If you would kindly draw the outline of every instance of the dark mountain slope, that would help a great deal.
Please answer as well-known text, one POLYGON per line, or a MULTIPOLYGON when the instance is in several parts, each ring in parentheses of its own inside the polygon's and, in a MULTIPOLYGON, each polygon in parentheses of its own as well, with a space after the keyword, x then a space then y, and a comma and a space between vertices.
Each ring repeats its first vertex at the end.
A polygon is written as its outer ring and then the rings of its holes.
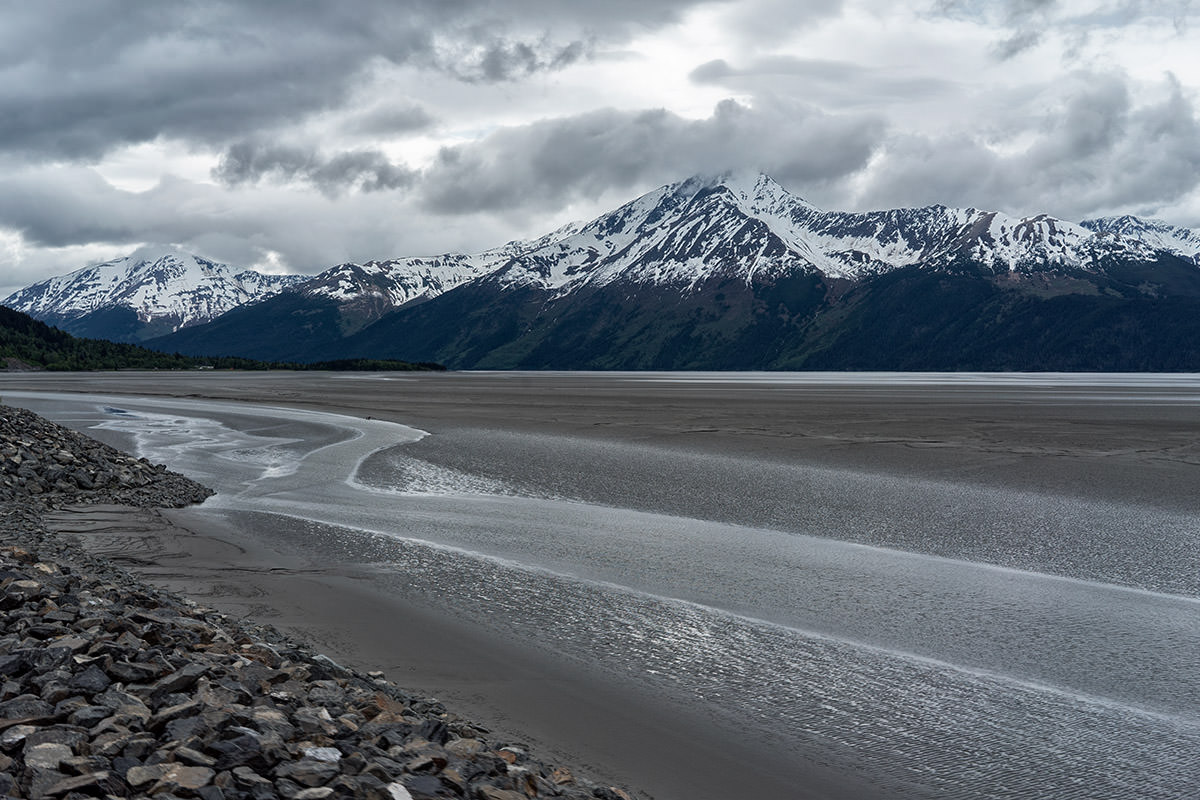
POLYGON ((400 309, 340 344, 337 349, 352 354, 409 352, 418 359, 441 361, 454 368, 503 369, 766 369, 786 348, 787 342, 801 336, 805 325, 825 305, 828 288, 822 276, 810 273, 785 276, 753 287, 730 277, 715 277, 683 295, 667 287, 641 286, 633 297, 629 286, 617 284, 589 287, 558 301, 545 291, 527 286, 500 292, 484 284, 463 286, 415 307, 400 309))
MULTIPOLYGON (((338 302, 326 297, 309 297, 294 292, 287 291, 257 303, 236 308, 207 324, 183 329, 169 336, 147 341, 146 347, 195 355, 211 353, 240 355, 249 358, 283 361, 316 361, 326 358, 318 355, 329 343, 341 341, 343 333, 343 322, 338 302)), ((328 348, 332 358, 343 358, 339 348, 328 348)))
POLYGON ((502 369, 713 369, 1174 371, 1200 369, 1200 285, 1193 265, 1166 255, 1154 264, 1123 264, 1102 275, 1088 272, 998 276, 969 262, 936 271, 911 266, 853 284, 828 280, 815 273, 792 274, 754 286, 732 278, 714 278, 685 295, 657 287, 610 284, 558 297, 530 287, 500 292, 483 284, 466 285, 416 307, 400 309, 338 345, 339 351, 355 355, 409 356, 448 363, 453 368, 502 369))
MULTIPOLYGON (((1200 293, 1160 296, 1138 292, 1133 285, 1110 278, 1097 286, 1077 277, 1020 286, 976 273, 933 273, 910 267, 857 286, 843 298, 837 311, 818 321, 801 347, 773 364, 772 368, 817 370, 1046 371, 1191 371, 1200 369, 1200 293)), ((1131 266, 1127 274, 1135 278, 1153 274, 1158 266, 1171 275, 1179 264, 1131 266)))

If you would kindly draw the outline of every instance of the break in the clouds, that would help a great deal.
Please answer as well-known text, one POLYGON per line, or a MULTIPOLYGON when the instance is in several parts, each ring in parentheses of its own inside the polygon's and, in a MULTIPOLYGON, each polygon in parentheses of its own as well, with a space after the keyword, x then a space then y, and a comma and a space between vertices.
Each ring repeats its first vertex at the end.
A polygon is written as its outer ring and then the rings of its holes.
POLYGON ((311 0, 166 4, 111 0, 6 4, 0 32, 0 292, 150 243, 173 243, 237 265, 313 271, 340 261, 484 248, 597 213, 663 183, 730 169, 759 169, 825 208, 868 208, 941 203, 1072 217, 1129 211, 1200 227, 1199 12, 1186 0, 616 0, 604 4, 530 0, 363 0, 349 6, 311 0))

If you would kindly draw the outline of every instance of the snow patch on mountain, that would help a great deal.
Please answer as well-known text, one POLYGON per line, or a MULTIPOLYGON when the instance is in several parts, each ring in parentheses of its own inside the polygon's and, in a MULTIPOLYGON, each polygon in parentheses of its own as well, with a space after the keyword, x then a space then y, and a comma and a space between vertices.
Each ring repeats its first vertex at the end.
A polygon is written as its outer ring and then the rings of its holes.
POLYGON ((1157 220, 1149 220, 1127 215, 1084 220, 1081 225, 1085 228, 1098 233, 1111 235, 1144 243, 1155 249, 1166 251, 1200 265, 1200 230, 1170 225, 1157 220))

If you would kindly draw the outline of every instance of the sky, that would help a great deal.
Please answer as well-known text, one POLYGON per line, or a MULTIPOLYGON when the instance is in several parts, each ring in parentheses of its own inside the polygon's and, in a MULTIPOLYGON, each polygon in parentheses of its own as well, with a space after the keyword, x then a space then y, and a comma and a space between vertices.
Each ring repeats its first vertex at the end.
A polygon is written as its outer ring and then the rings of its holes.
POLYGON ((741 0, 734 2, 679 0, 361 0, 345 3, 298 0, 142 2, 138 0, 0 0, 0 294, 150 245, 174 246, 224 263, 271 272, 315 273, 339 263, 485 249, 592 217, 668 182, 731 170, 762 170, 811 203, 831 211, 940 204, 1071 218, 1130 213, 1200 228, 1200 6, 1186 0, 741 0))

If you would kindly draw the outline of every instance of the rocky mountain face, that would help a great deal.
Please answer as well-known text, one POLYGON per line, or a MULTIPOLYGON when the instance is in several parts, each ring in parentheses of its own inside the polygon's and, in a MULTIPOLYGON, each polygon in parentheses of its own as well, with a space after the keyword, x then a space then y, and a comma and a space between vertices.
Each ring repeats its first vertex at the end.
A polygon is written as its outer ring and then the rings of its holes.
POLYGON ((250 270, 240 271, 181 251, 144 248, 131 255, 39 282, 5 298, 0 304, 15 309, 75 335, 129 343, 159 336, 193 325, 206 323, 237 307, 265 298, 304 280, 307 276, 269 275, 250 270))
POLYGON ((729 175, 692 179, 659 188, 585 224, 571 225, 531 242, 515 242, 484 253, 342 265, 266 300, 157 341, 154 346, 183 352, 230 353, 265 359, 316 360, 350 356, 435 360, 457 368, 860 369, 1183 369, 1200 360, 1191 342, 1200 291, 1200 232, 1127 217, 1072 223, 1044 215, 1017 218, 999 212, 938 206, 859 213, 821 211, 763 175, 729 175))

